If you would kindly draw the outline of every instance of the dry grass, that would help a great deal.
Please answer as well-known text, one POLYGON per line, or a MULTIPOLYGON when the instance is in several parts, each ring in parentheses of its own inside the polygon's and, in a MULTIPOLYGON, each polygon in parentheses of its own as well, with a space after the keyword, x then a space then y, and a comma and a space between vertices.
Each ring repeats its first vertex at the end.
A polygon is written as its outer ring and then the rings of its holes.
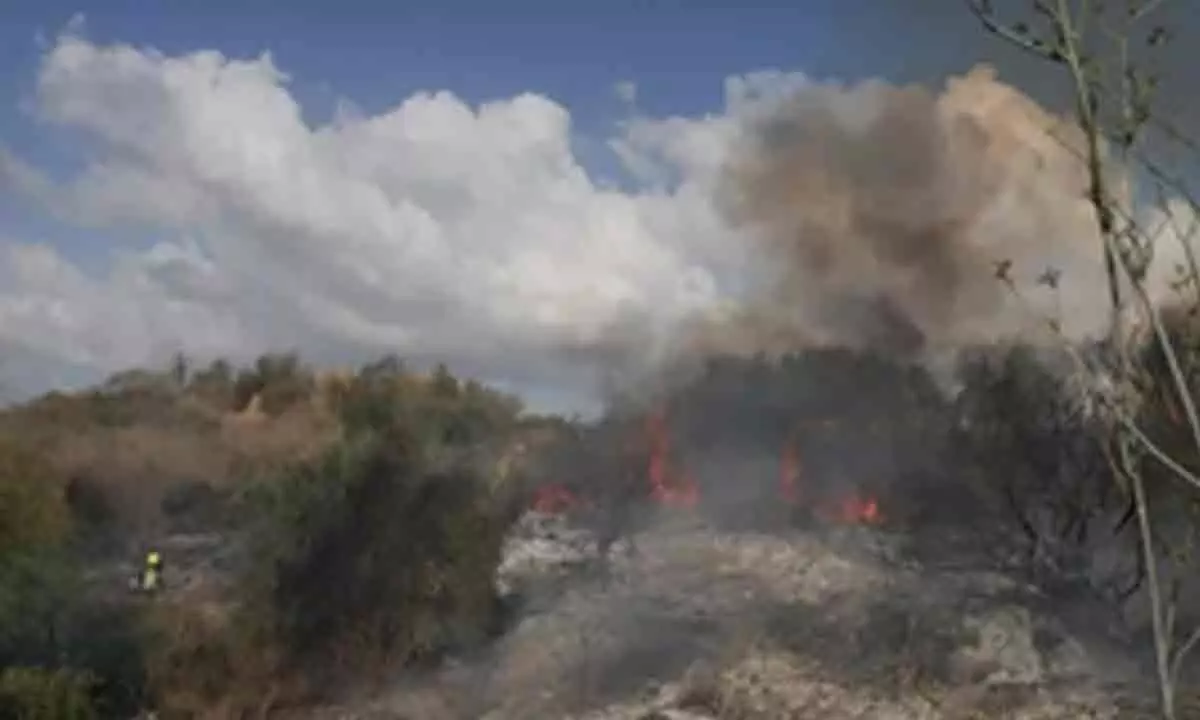
POLYGON ((285 463, 313 458, 339 437, 340 428, 336 416, 315 403, 298 405, 271 419, 250 417, 234 413, 217 414, 184 397, 181 413, 195 420, 184 427, 178 424, 141 422, 118 426, 71 422, 66 411, 29 413, 4 428, 4 434, 47 457, 56 472, 98 496, 123 537, 146 537, 163 531, 162 500, 172 489, 188 485, 204 485, 219 490, 231 490, 248 477, 272 473, 285 463))
POLYGON ((155 608, 149 622, 156 639, 148 663, 148 681, 154 693, 159 713, 167 717, 185 717, 197 720, 244 720, 266 716, 279 706, 301 701, 306 695, 300 682, 284 680, 278 656, 269 646, 253 642, 237 633, 231 626, 232 614, 229 607, 213 603, 169 603, 155 608))

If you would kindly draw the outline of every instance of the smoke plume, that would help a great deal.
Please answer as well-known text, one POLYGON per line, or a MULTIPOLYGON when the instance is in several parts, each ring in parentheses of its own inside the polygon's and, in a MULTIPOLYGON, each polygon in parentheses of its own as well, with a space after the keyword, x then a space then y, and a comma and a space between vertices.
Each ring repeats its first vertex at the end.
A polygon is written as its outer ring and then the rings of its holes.
POLYGON ((920 354, 1025 334, 1055 316, 1069 334, 1086 334, 1102 328, 1107 314, 1098 238, 1085 192, 1087 177, 1080 156, 1082 136, 1072 123, 1048 113, 1021 92, 1000 82, 990 67, 980 67, 949 81, 941 92, 869 82, 851 87, 808 86, 750 120, 729 158, 718 201, 730 224, 750 242, 765 280, 730 317, 705 319, 692 329, 695 342, 714 351, 781 351, 814 345, 868 346, 900 354, 920 354), (1022 301, 996 278, 1002 267, 1017 285, 1022 301), (1047 270, 1057 271, 1057 283, 1045 282, 1047 270))

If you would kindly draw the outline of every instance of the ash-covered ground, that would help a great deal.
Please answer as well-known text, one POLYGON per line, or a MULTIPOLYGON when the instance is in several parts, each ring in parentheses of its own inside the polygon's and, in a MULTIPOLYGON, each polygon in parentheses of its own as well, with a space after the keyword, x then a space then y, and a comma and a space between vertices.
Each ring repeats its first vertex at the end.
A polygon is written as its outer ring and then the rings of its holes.
MULTIPOLYGON (((532 512, 513 530, 499 581, 515 608, 514 627, 484 653, 421 676, 409 676, 375 700, 322 710, 321 718, 372 718, 524 720, 565 719, 612 720, 830 718, 1154 718, 1153 691, 1130 638, 1121 636, 1109 609, 1085 599, 1052 599, 1011 575, 964 561, 965 553, 946 552, 946 563, 915 559, 885 527, 831 525, 767 532, 717 530, 687 511, 663 511, 659 516, 613 548, 607 563, 598 560, 591 534, 562 517, 532 512)), ((1200 719, 1200 695, 1192 690, 1180 717, 1200 719)), ((946 534, 947 550, 957 540, 946 534)))

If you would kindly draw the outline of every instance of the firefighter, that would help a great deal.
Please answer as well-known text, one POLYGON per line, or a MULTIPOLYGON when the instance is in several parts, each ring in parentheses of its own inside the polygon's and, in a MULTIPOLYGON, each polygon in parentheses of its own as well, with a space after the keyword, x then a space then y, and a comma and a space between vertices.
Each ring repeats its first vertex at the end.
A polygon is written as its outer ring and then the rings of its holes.
POLYGON ((151 550, 146 555, 144 566, 137 580, 137 590, 143 593, 154 594, 161 590, 163 583, 163 562, 159 551, 151 550))

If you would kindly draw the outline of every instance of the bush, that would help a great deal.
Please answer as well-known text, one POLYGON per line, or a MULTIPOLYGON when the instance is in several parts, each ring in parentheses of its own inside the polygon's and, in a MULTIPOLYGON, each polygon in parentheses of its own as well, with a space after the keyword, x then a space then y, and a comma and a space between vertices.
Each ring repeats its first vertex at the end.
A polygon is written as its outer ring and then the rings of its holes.
POLYGON ((19 664, 54 664, 63 648, 63 640, 73 607, 72 599, 77 596, 77 580, 74 570, 60 551, 46 548, 9 551, 0 563, 0 665, 19 664))
POLYGON ((368 432, 389 432, 393 429, 412 434, 428 448, 446 447, 462 449, 503 440, 516 428, 521 409, 519 401, 471 381, 461 383, 441 366, 429 378, 409 372, 395 360, 386 360, 366 366, 350 383, 339 398, 338 410, 343 426, 349 434, 368 432))
POLYGON ((16 720, 92 720, 102 717, 93 703, 91 691, 94 681, 90 674, 61 670, 46 670, 34 668, 10 667, 0 671, 0 717, 16 720))
POLYGON ((282 703, 304 687, 329 688, 336 680, 368 678, 389 668, 425 661, 485 640, 500 618, 494 578, 511 513, 492 493, 485 449, 502 442, 517 425, 518 404, 475 383, 460 383, 444 370, 429 378, 406 372, 399 362, 385 360, 363 369, 334 399, 342 422, 343 438, 313 460, 297 462, 252 487, 238 502, 241 516, 249 522, 248 571, 240 585, 238 607, 220 624, 189 622, 174 625, 167 666, 177 668, 155 682, 179 704, 213 702, 214 688, 226 688, 220 703, 244 709, 254 693, 241 691, 246 676, 260 689, 269 677, 282 703), (188 687, 189 677, 204 687, 188 687))
MULTIPOLYGON (((797 514, 804 515, 849 492, 872 496, 885 504, 888 520, 899 521, 910 512, 918 480, 934 476, 941 468, 950 416, 945 397, 925 368, 874 352, 841 348, 818 348, 773 359, 762 358, 715 357, 673 390, 658 406, 669 424, 672 457, 666 461, 693 476, 701 488, 704 505, 720 514, 754 522, 779 513, 780 475, 785 456, 799 458, 797 514)), ((625 435, 637 437, 637 426, 625 435)), ((614 414, 616 423, 628 422, 614 414)), ((639 451, 648 456, 648 446, 639 451)))
POLYGON ((332 661, 334 672, 357 674, 418 661, 481 639, 498 616, 493 577, 500 560, 504 529, 491 504, 483 478, 467 469, 434 470, 413 436, 365 435, 334 448, 316 463, 295 467, 280 480, 264 487, 256 502, 263 519, 256 536, 249 608, 256 630, 279 646, 294 668, 308 674, 332 661))
POLYGON ((10 668, 0 681, 0 717, 58 718, 125 717, 135 712, 143 685, 139 630, 136 618, 131 610, 90 601, 71 551, 70 512, 61 481, 41 458, 29 451, 10 444, 0 446, 0 667, 10 668))
POLYGON ((302 364, 298 356, 293 353, 269 354, 260 356, 252 369, 246 369, 239 373, 232 387, 233 402, 236 409, 243 410, 255 396, 259 397, 262 411, 271 416, 278 415, 287 409, 308 400, 312 395, 315 386, 312 371, 302 364))
POLYGON ((6 438, 0 440, 0 562, 7 554, 28 548, 53 545, 64 540, 69 526, 69 515, 64 495, 64 484, 51 467, 37 454, 6 438))
MULTIPOLYGON (((1130 442, 1131 470, 1142 478, 1149 511, 1154 523, 1154 545, 1159 556, 1157 568, 1160 582, 1176 606, 1176 626, 1187 627, 1200 623, 1200 500, 1195 489, 1139 442, 1130 442)), ((1156 447, 1176 464, 1194 475, 1200 473, 1200 456, 1184 404, 1174 381, 1168 359, 1161 345, 1148 335, 1144 340, 1136 359, 1135 385, 1139 401, 1130 414, 1137 427, 1156 447)), ((1191 306, 1164 309, 1164 327, 1174 349, 1174 360, 1193 405, 1200 404, 1200 317, 1191 306)))
POLYGON ((165 717, 221 717, 228 718, 259 717, 282 701, 298 698, 303 694, 281 682, 281 667, 272 648, 261 642, 261 638, 232 622, 226 608, 202 604, 165 602, 158 605, 152 611, 149 625, 153 633, 148 637, 147 682, 152 690, 155 708, 165 717))
POLYGON ((4 442, 0 447, 0 666, 30 661, 45 662, 54 659, 62 623, 63 606, 72 593, 73 573, 63 554, 69 531, 69 518, 60 480, 37 455, 12 443, 4 442))
POLYGON ((63 683, 65 677, 87 678, 88 706, 105 717, 128 717, 138 708, 145 689, 141 626, 135 609, 128 606, 104 604, 88 597, 81 584, 78 571, 61 550, 44 549, 10 554, 0 566, 0 666, 40 669, 63 683))
MULTIPOLYGON (((1122 517, 1130 507, 1108 464, 1108 431, 1080 395, 1072 395, 1067 374, 1053 367, 1054 358, 1022 346, 994 350, 971 358, 962 367, 963 388, 958 399, 962 419, 954 444, 964 452, 962 459, 973 472, 976 494, 997 511, 984 526, 1007 532, 1006 540, 1017 540, 1024 552, 1025 567, 1051 583, 1088 587, 1109 599, 1119 599, 1133 590, 1139 581, 1133 537, 1121 533, 1122 517)), ((1012 544, 996 543, 995 549, 1007 552, 1012 544)))

